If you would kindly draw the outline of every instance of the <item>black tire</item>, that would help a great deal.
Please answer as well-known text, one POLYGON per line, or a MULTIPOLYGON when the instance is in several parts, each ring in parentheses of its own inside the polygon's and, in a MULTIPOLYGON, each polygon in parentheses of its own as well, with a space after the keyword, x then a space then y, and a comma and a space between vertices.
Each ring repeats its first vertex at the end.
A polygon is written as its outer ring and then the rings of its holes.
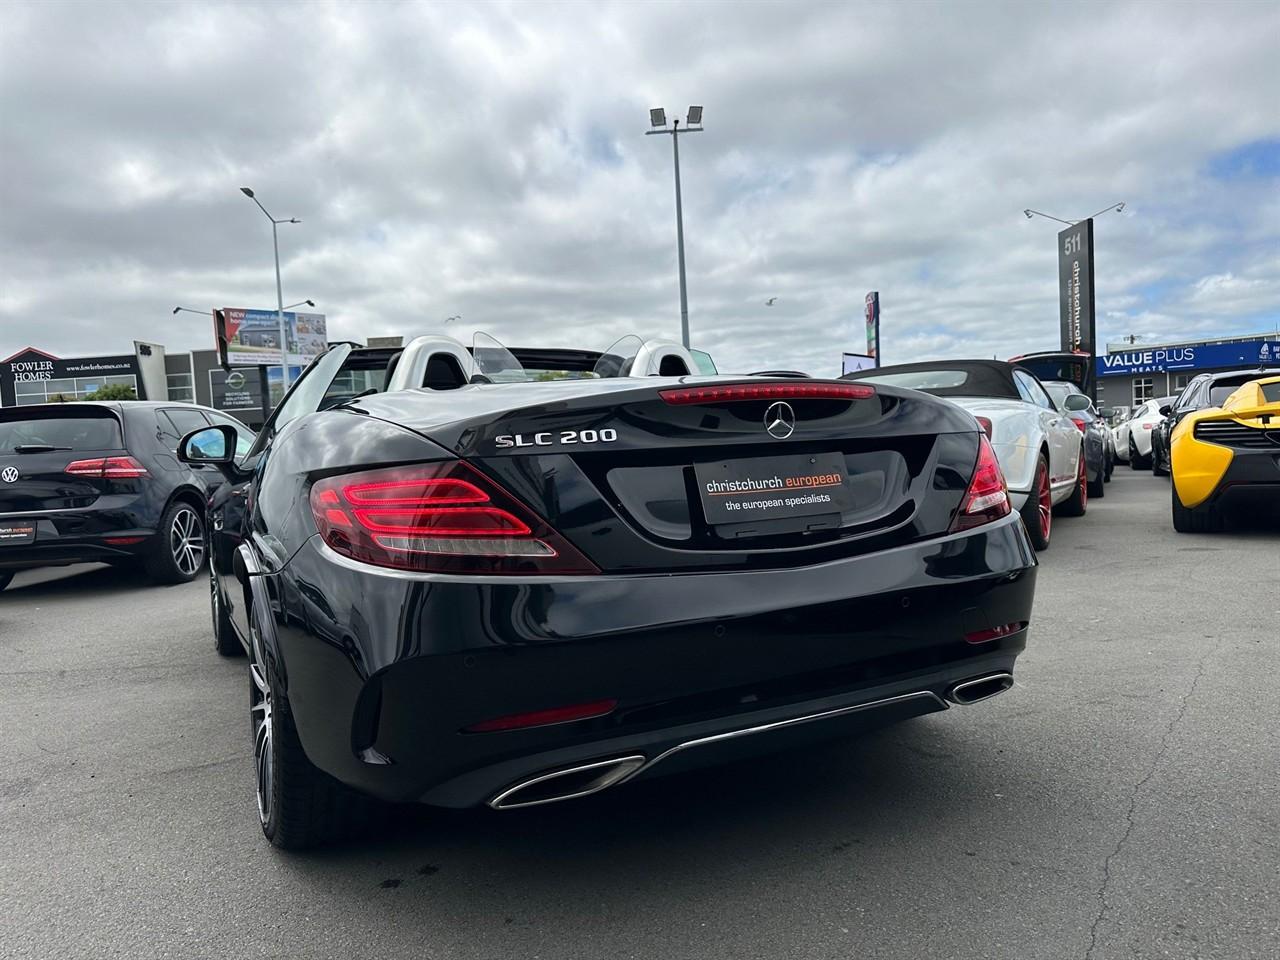
POLYGON ((1045 516, 1041 515, 1039 492, 1044 484, 1048 483, 1048 464, 1045 456, 1042 452, 1038 457, 1031 491, 1020 512, 1031 543, 1038 553, 1049 548, 1051 532, 1052 510, 1045 516))
POLYGON ((8 571, 0 571, 0 591, 3 591, 10 583, 14 577, 15 573, 8 571))
POLYGON ((175 500, 165 510, 150 549, 144 558, 144 564, 147 574, 158 583, 171 584, 190 582, 196 577, 204 563, 206 550, 203 511, 184 500, 175 500))
POLYGON ((244 653, 244 649, 227 614, 219 583, 214 571, 212 560, 209 560, 208 567, 210 586, 210 598, 215 650, 219 655, 226 657, 238 657, 244 653))
POLYGON ((1088 494, 1090 498, 1101 498, 1105 496, 1105 467, 1100 471, 1097 480, 1088 480, 1088 494))
POLYGON ((1169 476, 1169 470, 1164 457, 1153 441, 1153 448, 1151 462, 1151 467, 1152 471, 1155 476, 1169 476))
POLYGON ((1112 448, 1109 443, 1105 453, 1104 476, 1104 481, 1108 483, 1111 482, 1115 466, 1116 459, 1112 448))
POLYGON ((1222 513, 1212 504, 1204 504, 1191 508, 1184 506, 1180 499, 1175 485, 1171 483, 1172 517, 1174 529, 1181 533, 1205 533, 1220 532, 1224 527, 1222 513))
POLYGON ((1089 492, 1089 486, 1087 478, 1087 467, 1083 449, 1079 453, 1076 483, 1069 498, 1062 503, 1059 508, 1061 515, 1069 517, 1085 516, 1089 492))
POLYGON ((293 850, 307 849, 350 836, 380 820, 383 813, 380 802, 353 791, 315 767, 306 756, 300 742, 285 693, 277 681, 270 657, 264 656, 260 633, 251 611, 250 694, 250 716, 253 735, 256 790, 260 823, 264 835, 273 846, 293 850), (264 764, 263 749, 269 751, 269 760, 264 764), (269 691, 264 710, 263 691, 269 691))
POLYGON ((1132 437, 1129 438, 1129 464, 1132 470, 1148 469, 1149 465, 1148 458, 1142 458, 1138 453, 1132 437))

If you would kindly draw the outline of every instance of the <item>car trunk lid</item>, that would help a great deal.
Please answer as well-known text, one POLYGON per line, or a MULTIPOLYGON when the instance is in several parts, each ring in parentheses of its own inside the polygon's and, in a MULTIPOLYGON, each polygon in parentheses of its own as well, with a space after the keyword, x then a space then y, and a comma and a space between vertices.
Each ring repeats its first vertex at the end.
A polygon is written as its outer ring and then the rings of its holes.
POLYGON ((76 462, 124 455, 121 420, 110 407, 90 404, 51 404, 42 406, 26 406, 0 410, 0 515, 84 508, 89 506, 108 489, 111 479, 67 472, 68 466, 76 462))

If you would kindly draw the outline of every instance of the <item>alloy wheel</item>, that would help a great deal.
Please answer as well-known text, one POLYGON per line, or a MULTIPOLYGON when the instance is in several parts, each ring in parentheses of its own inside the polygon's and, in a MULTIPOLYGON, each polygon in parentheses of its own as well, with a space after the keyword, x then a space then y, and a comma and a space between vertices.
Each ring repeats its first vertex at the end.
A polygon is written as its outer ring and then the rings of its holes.
POLYGON ((267 824, 272 814, 275 768, 274 746, 272 730, 273 698, 260 632, 251 614, 250 632, 251 636, 251 715, 253 727, 256 797, 259 816, 262 824, 267 824))
POLYGON ((190 507, 183 506, 175 512, 169 533, 169 546, 175 565, 184 576, 191 577, 199 570, 204 558, 204 530, 200 519, 190 507))
POLYGON ((1048 473, 1047 469, 1039 472, 1040 479, 1038 493, 1038 508, 1040 527, 1042 537, 1046 542, 1050 535, 1052 516, 1052 503, 1048 473))

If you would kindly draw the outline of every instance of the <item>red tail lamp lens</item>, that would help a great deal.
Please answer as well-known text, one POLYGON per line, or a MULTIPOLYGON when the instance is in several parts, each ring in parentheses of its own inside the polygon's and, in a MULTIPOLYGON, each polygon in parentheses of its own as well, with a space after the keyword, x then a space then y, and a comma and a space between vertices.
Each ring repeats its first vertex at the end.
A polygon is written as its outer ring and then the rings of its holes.
POLYGON ((1006 484, 998 462, 988 438, 984 434, 979 436, 979 450, 972 479, 961 506, 950 528, 951 532, 958 532, 1000 519, 1011 512, 1006 484))
POLYGON ((75 476, 108 479, 128 479, 146 477, 149 473, 142 464, 131 456, 78 460, 70 463, 64 468, 64 473, 75 476))
POLYGON ((668 389, 658 391, 664 402, 673 405, 713 404, 739 401, 825 399, 850 400, 869 399, 876 395, 875 387, 865 384, 842 384, 815 382, 790 382, 784 383, 735 384, 668 389))
POLYGON ((504 716, 474 724, 464 728, 464 732, 494 732, 542 726, 593 718, 606 715, 613 711, 619 702, 615 699, 599 701, 504 716))
POLYGON ((989 439, 992 437, 993 431, 993 425, 991 420, 987 417, 977 416, 976 419, 981 429, 989 439))
POLYGON ((1070 418, 1071 420, 1081 433, 1087 433, 1087 420, 1075 418, 1070 418))
POLYGON ((426 572, 512 574, 593 574, 599 570, 535 513, 465 461, 448 461, 345 474, 315 482, 309 498, 317 528, 328 546, 345 556, 375 565, 426 572))
POLYGON ((1027 622, 1013 622, 965 634, 964 641, 971 644, 978 644, 1008 636, 1021 630, 1027 626, 1027 622))

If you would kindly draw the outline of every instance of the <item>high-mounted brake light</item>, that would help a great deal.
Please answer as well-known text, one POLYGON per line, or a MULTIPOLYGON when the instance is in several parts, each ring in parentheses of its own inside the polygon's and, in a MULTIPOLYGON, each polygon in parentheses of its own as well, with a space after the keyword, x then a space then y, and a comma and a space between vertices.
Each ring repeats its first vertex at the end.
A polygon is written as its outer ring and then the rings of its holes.
POLYGON ((328 546, 343 555, 375 565, 426 572, 511 574, 590 574, 599 570, 548 524, 494 482, 463 461, 447 461, 346 474, 319 480, 311 487, 310 502, 317 528, 328 546))
POLYGON ((64 473, 69 475, 105 479, 125 479, 146 477, 149 473, 142 464, 131 456, 97 458, 73 461, 64 468, 64 473))
POLYGON ((985 435, 980 435, 978 454, 973 475, 961 506, 950 527, 950 532, 958 532, 997 520, 1009 514, 1012 508, 1008 497, 1006 484, 998 462, 988 439, 985 435))
POLYGON ((807 382, 736 384, 666 389, 658 391, 664 402, 673 405, 693 405, 743 401, 825 399, 850 400, 869 399, 876 395, 875 387, 866 384, 807 382))

